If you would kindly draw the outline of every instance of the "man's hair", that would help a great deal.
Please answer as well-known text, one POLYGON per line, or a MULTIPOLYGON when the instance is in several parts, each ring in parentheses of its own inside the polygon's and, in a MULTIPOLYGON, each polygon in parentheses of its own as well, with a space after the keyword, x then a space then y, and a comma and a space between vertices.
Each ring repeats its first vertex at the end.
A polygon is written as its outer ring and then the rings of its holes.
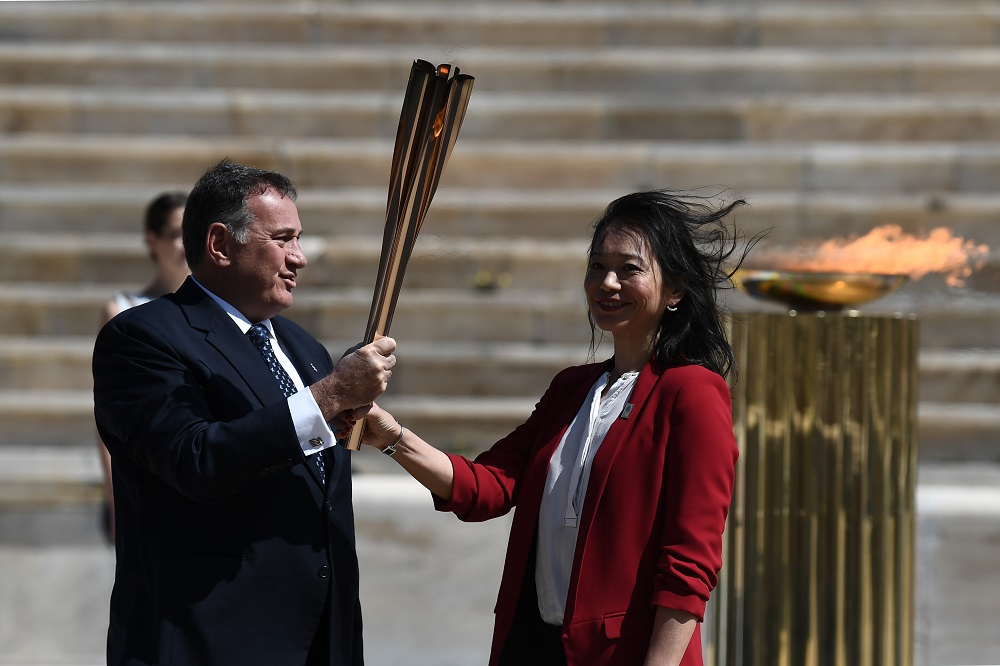
POLYGON ((204 258, 207 233, 212 223, 221 222, 238 243, 245 243, 248 229, 254 218, 249 208, 249 198, 263 194, 266 190, 273 190, 293 200, 297 197, 297 191, 289 179, 282 174, 236 163, 227 157, 208 170, 197 182, 188 197, 183 218, 183 243, 187 264, 194 270, 204 258))

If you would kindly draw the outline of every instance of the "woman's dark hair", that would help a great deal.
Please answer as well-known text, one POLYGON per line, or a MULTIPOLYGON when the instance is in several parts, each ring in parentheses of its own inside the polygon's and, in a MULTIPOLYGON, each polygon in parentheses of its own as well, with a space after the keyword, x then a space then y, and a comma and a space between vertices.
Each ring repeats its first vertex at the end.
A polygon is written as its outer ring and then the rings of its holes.
MULTIPOLYGON (((612 202, 595 222, 588 258, 592 257, 612 230, 628 230, 645 242, 660 268, 667 285, 685 292, 675 311, 665 311, 659 323, 653 357, 667 367, 690 364, 702 365, 727 378, 736 372, 733 351, 725 332, 724 309, 719 302, 717 289, 733 287, 732 276, 762 234, 756 235, 747 242, 734 266, 726 267, 726 262, 735 254, 742 237, 734 226, 731 232, 723 218, 746 201, 738 199, 721 207, 715 207, 716 198, 668 190, 655 190, 626 195, 612 202)), ((591 353, 596 350, 596 325, 588 310, 591 329, 591 353)))
POLYGON ((183 242, 187 263, 192 269, 199 265, 205 253, 205 241, 209 227, 216 222, 224 223, 230 234, 240 243, 245 243, 249 226, 254 219, 249 207, 249 199, 270 189, 293 200, 297 198, 297 191, 289 179, 282 174, 236 163, 227 158, 210 168, 197 182, 188 197, 183 222, 183 242))
POLYGON ((160 194, 149 203, 145 211, 144 226, 144 231, 160 236, 168 222, 171 213, 180 208, 184 208, 188 197, 186 193, 178 191, 171 191, 160 194))

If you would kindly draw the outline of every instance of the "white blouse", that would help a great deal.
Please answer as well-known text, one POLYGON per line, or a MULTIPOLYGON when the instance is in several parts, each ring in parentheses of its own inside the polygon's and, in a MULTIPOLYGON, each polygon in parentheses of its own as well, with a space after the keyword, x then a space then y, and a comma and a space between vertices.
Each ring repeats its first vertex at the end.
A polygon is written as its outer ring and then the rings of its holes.
POLYGON ((611 387, 602 401, 601 395, 610 378, 610 373, 605 372, 594 384, 556 449, 550 461, 539 512, 539 520, 535 578, 540 616, 547 624, 562 625, 577 540, 579 519, 582 511, 593 460, 604 438, 615 420, 621 416, 627 418, 631 406, 628 402, 639 372, 624 373, 611 387))

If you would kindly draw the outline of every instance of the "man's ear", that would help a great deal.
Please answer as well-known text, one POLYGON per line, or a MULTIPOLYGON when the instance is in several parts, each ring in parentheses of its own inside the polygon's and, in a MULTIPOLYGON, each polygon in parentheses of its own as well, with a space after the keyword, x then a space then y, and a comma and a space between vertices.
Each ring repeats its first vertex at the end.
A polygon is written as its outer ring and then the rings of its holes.
POLYGON ((231 262, 230 254, 232 250, 232 238, 224 224, 220 222, 215 222, 210 225, 206 238, 206 259, 213 264, 223 266, 227 265, 231 262))

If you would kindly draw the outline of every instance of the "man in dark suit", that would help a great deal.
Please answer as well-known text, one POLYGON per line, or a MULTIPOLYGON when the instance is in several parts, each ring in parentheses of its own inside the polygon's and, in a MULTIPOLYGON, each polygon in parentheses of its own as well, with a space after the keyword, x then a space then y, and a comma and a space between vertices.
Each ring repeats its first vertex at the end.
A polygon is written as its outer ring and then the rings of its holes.
POLYGON ((122 313, 102 328, 94 350, 95 414, 100 435, 111 453, 117 511, 117 566, 108 639, 108 664, 261 665, 363 664, 349 451, 333 444, 386 388, 394 362, 395 342, 388 337, 353 351, 334 364, 326 349, 300 327, 277 314, 292 303, 297 272, 307 264, 298 240, 302 232, 292 184, 283 175, 224 161, 207 171, 190 193, 183 221, 183 241, 192 276, 174 293, 122 313))

